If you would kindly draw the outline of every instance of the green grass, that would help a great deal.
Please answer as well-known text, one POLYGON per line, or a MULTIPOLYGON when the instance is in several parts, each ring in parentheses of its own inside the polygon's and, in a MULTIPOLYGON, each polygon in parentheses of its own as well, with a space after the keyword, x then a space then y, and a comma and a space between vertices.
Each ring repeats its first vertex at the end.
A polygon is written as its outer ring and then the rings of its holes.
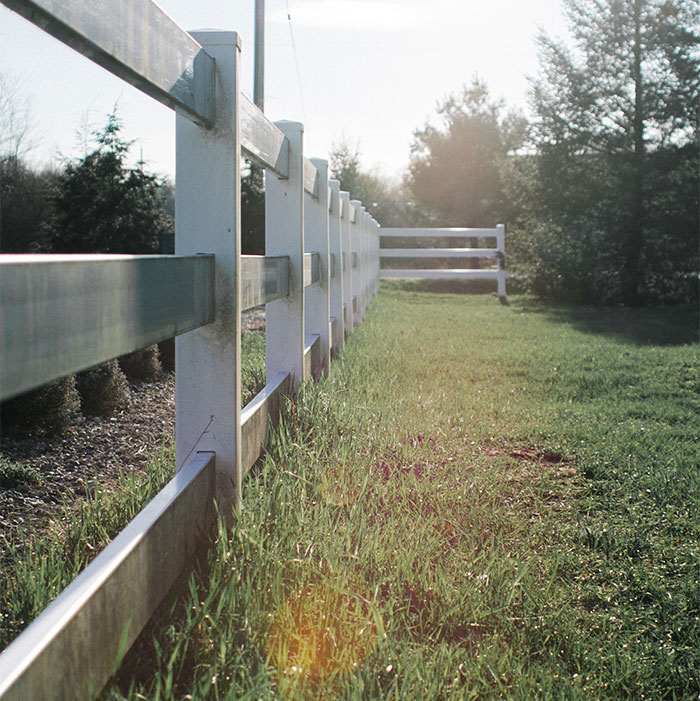
MULTIPOLYGON (((156 495, 174 475, 174 450, 168 438, 159 451, 156 447, 145 469, 137 472, 125 470, 116 485, 103 486, 98 483, 90 484, 86 499, 78 499, 69 494, 58 515, 43 530, 31 534, 20 544, 6 542, 6 556, 0 576, 0 650, 15 638, 156 495)), ((265 366, 265 334, 255 333, 242 338, 242 397, 245 404, 264 386, 265 366)), ((8 460, 0 455, 0 488, 14 488, 40 481, 41 475, 34 469, 8 460)))
POLYGON ((261 332, 253 332, 243 335, 241 342, 241 386, 242 406, 247 405, 265 385, 265 334, 261 332))
POLYGON ((243 513, 229 534, 221 527, 214 546, 153 634, 130 657, 104 698, 370 698, 385 699, 466 698, 697 698, 700 688, 700 354, 696 313, 686 309, 637 310, 552 307, 519 297, 503 308, 493 297, 424 293, 386 284, 361 327, 354 332, 328 380, 307 386, 294 404, 288 404, 265 459, 246 480, 243 513))
POLYGON ((116 485, 106 489, 98 483, 92 484, 85 499, 67 498, 58 516, 52 520, 45 530, 31 535, 21 546, 7 542, 7 562, 0 575, 0 649, 13 640, 85 567, 158 492, 172 476, 174 456, 168 446, 164 446, 160 453, 154 455, 144 471, 124 471, 116 485))

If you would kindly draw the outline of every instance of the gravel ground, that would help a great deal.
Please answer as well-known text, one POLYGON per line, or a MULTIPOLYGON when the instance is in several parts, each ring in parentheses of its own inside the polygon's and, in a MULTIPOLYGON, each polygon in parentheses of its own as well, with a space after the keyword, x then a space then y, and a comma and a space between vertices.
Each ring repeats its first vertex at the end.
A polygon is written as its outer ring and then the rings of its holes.
MULTIPOLYGON (((163 374, 159 381, 130 384, 131 400, 128 407, 112 417, 81 417, 63 434, 49 437, 0 435, 0 455, 37 470, 41 476, 40 482, 12 489, 0 488, 0 561, 6 560, 8 542, 20 547, 28 535, 44 528, 59 511, 64 503, 78 503, 95 479, 103 486, 115 482, 124 470, 145 468, 150 455, 158 452, 165 441, 170 441, 174 435, 174 376, 163 374)), ((264 305, 242 315, 242 332, 265 330, 264 305)))

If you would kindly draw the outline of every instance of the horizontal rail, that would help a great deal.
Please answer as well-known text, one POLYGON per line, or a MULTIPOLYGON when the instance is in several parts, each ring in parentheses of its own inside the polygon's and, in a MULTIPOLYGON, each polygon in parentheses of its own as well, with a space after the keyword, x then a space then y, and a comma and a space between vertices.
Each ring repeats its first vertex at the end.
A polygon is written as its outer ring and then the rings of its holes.
POLYGON ((184 256, 52 255, 6 255, 0 257, 0 398, 5 400, 53 380, 88 368, 113 358, 210 323, 215 317, 215 261, 212 255, 184 256))
POLYGON ((320 281, 320 254, 316 252, 304 253, 304 268, 303 277, 304 287, 307 287, 320 281))
POLYGON ((305 378, 310 379, 319 379, 323 369, 321 359, 321 344, 319 335, 315 334, 306 339, 304 351, 304 370, 305 378))
POLYGON ((152 1, 148 0, 41 0, 1 0, 7 7, 21 15, 58 39, 160 102, 186 115, 194 121, 205 126, 212 126, 213 119, 214 61, 190 35, 182 29, 152 1))
POLYGON ((498 249, 490 248, 447 248, 425 249, 419 248, 415 249, 407 248, 383 248, 380 252, 381 259, 398 258, 448 258, 452 257, 461 258, 482 258, 493 257, 498 254, 498 249))
POLYGON ((289 256, 263 256, 241 255, 241 312, 260 305, 289 295, 289 256))
POLYGON ((287 373, 280 373, 259 392, 241 411, 242 459, 243 476, 247 473, 260 456, 262 448, 267 442, 270 425, 276 425, 279 417, 281 397, 291 394, 291 375, 287 373))
POLYGON ((196 453, 157 496, 129 524, 0 656, 0 697, 7 700, 92 698, 114 672, 120 652, 129 648, 188 563, 199 541, 208 531, 214 520, 215 453, 196 453))
POLYGON ((304 190, 315 198, 318 198, 318 175, 317 170, 313 163, 308 159, 304 157, 303 162, 303 170, 304 190))
POLYGON ((246 155, 259 164, 272 170, 279 176, 284 178, 288 177, 289 167, 288 143, 286 138, 279 128, 267 118, 261 111, 245 94, 240 93, 241 148, 246 155))
POLYGON ((386 228, 382 227, 380 231, 381 237, 431 238, 436 237, 468 238, 472 237, 497 237, 498 233, 498 229, 494 228, 386 228))
POLYGON ((506 273, 497 269, 405 269, 401 270, 387 269, 381 269, 381 278, 405 279, 414 278, 447 279, 490 279, 497 280, 501 276, 506 276, 506 273))

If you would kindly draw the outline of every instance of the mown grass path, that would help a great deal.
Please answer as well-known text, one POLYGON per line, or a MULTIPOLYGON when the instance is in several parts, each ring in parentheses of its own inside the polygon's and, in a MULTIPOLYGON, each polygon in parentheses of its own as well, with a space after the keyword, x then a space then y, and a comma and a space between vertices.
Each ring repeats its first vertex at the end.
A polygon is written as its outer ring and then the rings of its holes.
POLYGON ((384 285, 363 325, 352 335, 329 380, 310 385, 287 410, 264 461, 245 481, 244 512, 229 535, 225 531, 155 632, 131 657, 106 697, 188 698, 342 698, 395 699, 470 698, 697 698, 700 687, 700 353, 696 313, 690 310, 634 310, 549 307, 519 297, 503 308, 493 297, 433 294, 384 285))

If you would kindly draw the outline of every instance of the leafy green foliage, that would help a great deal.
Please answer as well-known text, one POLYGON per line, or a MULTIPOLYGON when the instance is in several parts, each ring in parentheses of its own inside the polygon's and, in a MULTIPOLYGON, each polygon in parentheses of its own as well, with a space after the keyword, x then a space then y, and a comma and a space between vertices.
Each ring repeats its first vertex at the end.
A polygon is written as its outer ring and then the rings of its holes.
POLYGON ((17 462, 14 462, 3 456, 0 456, 0 487, 7 489, 11 489, 39 482, 41 478, 40 473, 35 469, 17 462))
POLYGON ((266 354, 265 334, 260 332, 252 332, 243 335, 241 341, 241 353, 245 361, 241 368, 242 406, 247 404, 265 387, 266 354))
POLYGON ((428 124, 421 130, 417 130, 411 149, 411 162, 408 178, 408 187, 417 205, 428 212, 433 223, 442 226, 494 226, 507 221, 509 212, 503 190, 502 173, 507 157, 520 149, 524 142, 527 124, 522 116, 512 111, 504 114, 504 102, 491 100, 486 85, 475 77, 470 85, 465 85, 461 94, 448 96, 437 109, 443 123, 441 128, 428 124))
POLYGON ((697 138, 700 97, 700 6, 697 0, 565 0, 574 49, 540 35, 541 75, 532 84, 532 103, 537 116, 532 129, 539 154, 529 210, 542 231, 550 226, 561 240, 554 242, 537 233, 521 258, 528 274, 545 270, 549 280, 561 279, 561 285, 545 283, 537 272, 533 275, 531 289, 557 298, 562 284, 576 300, 600 303, 617 299, 627 303, 689 301, 699 268, 697 138), (551 257, 551 248, 569 249, 573 259, 587 258, 582 273, 589 278, 587 286, 569 275, 571 266, 563 267, 551 257))
POLYGON ((51 382, 44 386, 2 403, 0 407, 0 421, 4 429, 11 429, 23 433, 34 432, 38 434, 52 434, 59 433, 66 429, 80 413, 80 398, 76 388, 75 376, 70 376, 51 382))
POLYGON ((359 148, 346 140, 342 140, 333 146, 330 156, 330 167, 333 177, 339 181, 341 190, 349 192, 351 199, 360 200, 365 208, 383 227, 411 226, 420 215, 406 203, 404 193, 397 187, 390 184, 386 178, 377 173, 364 171, 361 165, 359 148))
POLYGON ((57 183, 53 198, 53 217, 47 237, 47 250, 64 253, 114 253, 137 254, 154 253, 158 251, 160 238, 172 232, 172 219, 166 214, 162 184, 156 176, 146 172, 141 164, 134 168, 127 167, 125 160, 130 144, 120 137, 121 125, 114 111, 109 116, 107 126, 96 134, 97 148, 79 160, 67 164, 57 183))

